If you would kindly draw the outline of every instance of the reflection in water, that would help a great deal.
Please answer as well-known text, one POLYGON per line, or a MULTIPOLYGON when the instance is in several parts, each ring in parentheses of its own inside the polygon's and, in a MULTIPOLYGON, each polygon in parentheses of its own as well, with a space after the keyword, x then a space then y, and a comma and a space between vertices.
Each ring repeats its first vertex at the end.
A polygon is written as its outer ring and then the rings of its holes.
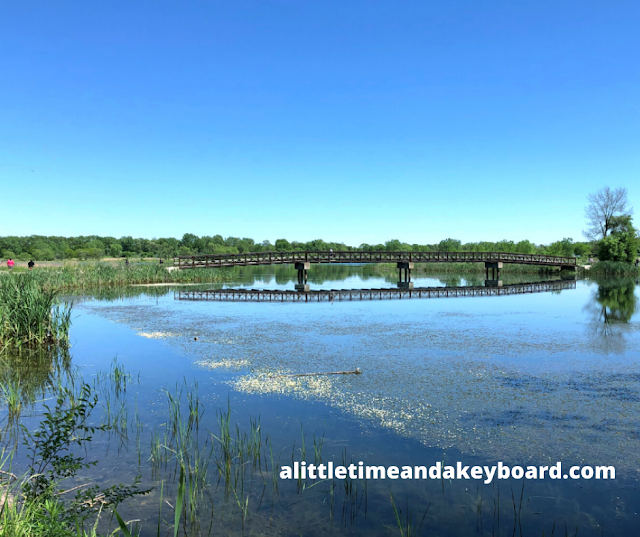
POLYGON ((484 286, 475 287, 469 286, 449 287, 413 287, 413 282, 398 282, 398 288, 360 289, 341 289, 309 290, 307 285, 305 291, 245 289, 232 289, 196 290, 190 289, 177 291, 174 295, 175 300, 204 301, 229 301, 282 302, 286 301, 303 302, 371 300, 387 300, 391 299, 477 297, 512 295, 548 292, 559 292, 563 290, 576 288, 576 283, 559 280, 523 284, 503 285, 501 281, 487 280, 484 286))
POLYGON ((638 309, 638 299, 635 293, 636 283, 633 279, 620 279, 616 280, 597 280, 597 288, 592 299, 585 308, 591 316, 590 330, 595 342, 606 353, 619 353, 624 352, 626 346, 625 335, 629 330, 628 324, 638 309))
MULTIPOLYGON (((373 265, 324 265, 320 264, 312 266, 308 273, 309 283, 316 286, 338 285, 342 287, 349 282, 362 283, 364 287, 371 287, 371 282, 377 282, 373 285, 380 286, 378 282, 384 282, 396 288, 398 280, 396 271, 379 273, 373 265)), ((234 268, 233 283, 235 287, 239 284, 249 286, 261 286, 273 287, 274 285, 293 288, 297 280, 297 272, 292 265, 277 265, 275 266, 258 266, 238 267, 234 268)), ((432 286, 438 283, 443 286, 477 286, 484 285, 484 273, 461 274, 412 274, 411 279, 416 287, 423 286, 432 286)), ((543 281, 550 279, 548 274, 508 274, 502 274, 502 280, 507 284, 543 281)), ((208 288, 217 288, 223 285, 216 285, 208 288)))
POLYGON ((619 323, 628 323, 638 308, 637 301, 635 294, 635 282, 631 278, 616 282, 598 282, 598 288, 595 298, 596 302, 601 305, 601 318, 604 323, 608 325, 619 323))
MULTIPOLYGON (((266 474, 267 493, 262 501, 264 482, 260 476, 248 500, 253 515, 229 519, 239 505, 234 496, 228 505, 218 497, 214 525, 222 534, 391 535, 390 486, 398 504, 412 509, 418 520, 430 505, 421 534, 462 537, 473 534, 510 535, 574 534, 595 535, 635 535, 639 497, 635 485, 640 445, 640 359, 634 351, 640 332, 633 332, 637 301, 633 281, 603 281, 594 293, 586 282, 560 282, 576 288, 568 292, 423 302, 385 300, 300 307, 295 304, 203 304, 173 300, 174 291, 218 289, 218 285, 139 287, 106 291, 78 302, 82 317, 74 327, 78 365, 95 364, 98 353, 123 353, 126 366, 142 372, 142 385, 129 387, 129 398, 139 402, 136 411, 149 426, 141 442, 142 456, 132 449, 101 458, 101 468, 113 467, 118 479, 123 471, 144 472, 157 425, 165 423, 160 388, 174 389, 176 378, 196 379, 207 406, 200 428, 203 437, 217 431, 216 410, 231 399, 233 409, 261 416, 261 426, 273 436, 275 459, 290 460, 322 439, 322 459, 337 462, 350 458, 376 464, 423 464, 441 460, 492 465, 499 461, 515 464, 614 464, 619 472, 615 482, 587 481, 501 482, 485 486, 475 481, 431 482, 370 482, 360 515, 348 518, 349 495, 336 502, 336 524, 333 520, 333 500, 344 487, 324 482, 300 492, 282 482, 273 504, 269 497, 272 475, 266 474), (365 372, 357 376, 286 376, 293 374, 352 369, 357 367, 365 372), (615 356, 585 335, 585 327, 618 347, 615 356)), ((375 276, 365 267, 313 267, 309 276, 316 289, 385 287, 389 297, 398 275, 375 276)), ((229 287, 249 289, 259 287, 292 294, 297 272, 289 267, 256 267, 239 269, 229 287)), ((444 295, 451 285, 485 287, 483 275, 440 275, 414 279, 416 286, 438 287, 444 295)), ((157 495, 147 504, 149 521, 157 514, 157 495)), ((503 288, 522 281, 505 274, 503 288)), ((175 498, 175 482, 167 481, 165 492, 175 498)), ((146 519, 143 508, 129 516, 146 519)))
POLYGON ((39 399, 44 399, 50 388, 69 376, 71 369, 71 357, 67 348, 61 347, 52 347, 33 350, 23 350, 16 352, 5 352, 0 355, 0 408, 7 410, 0 425, 0 438, 4 437, 7 431, 11 434, 15 433, 14 425, 19 417, 30 411, 34 403, 39 399))

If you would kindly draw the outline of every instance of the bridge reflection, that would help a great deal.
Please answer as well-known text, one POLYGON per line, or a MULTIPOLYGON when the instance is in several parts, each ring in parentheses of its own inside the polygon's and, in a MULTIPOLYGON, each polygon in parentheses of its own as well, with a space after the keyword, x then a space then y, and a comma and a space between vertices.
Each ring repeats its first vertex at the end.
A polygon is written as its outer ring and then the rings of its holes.
POLYGON ((486 286, 432 287, 365 289, 304 290, 304 292, 292 290, 236 289, 192 290, 179 291, 173 294, 176 300, 209 301, 273 302, 307 302, 399 299, 472 297, 514 295, 532 293, 553 292, 576 288, 576 281, 553 280, 531 283, 503 285, 500 281, 487 282, 486 286))

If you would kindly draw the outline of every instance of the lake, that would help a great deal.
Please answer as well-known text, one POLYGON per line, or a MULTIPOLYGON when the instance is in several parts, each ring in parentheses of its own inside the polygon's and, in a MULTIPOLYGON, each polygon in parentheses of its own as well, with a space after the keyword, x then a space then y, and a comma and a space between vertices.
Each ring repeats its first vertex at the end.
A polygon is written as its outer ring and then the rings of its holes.
MULTIPOLYGON (((142 286, 72 297, 75 303, 69 366, 19 373, 42 389, 45 376, 76 374, 93 384, 101 400, 94 414, 95 423, 112 423, 111 433, 97 436, 88 455, 100 462, 88 475, 100 483, 130 482, 136 475, 154 491, 117 509, 125 520, 138 520, 144 535, 156 535, 158 514, 171 526, 181 466, 190 487, 182 535, 420 535, 443 536, 490 535, 633 535, 640 530, 638 479, 640 448, 640 341, 637 282, 633 280, 578 280, 573 288, 517 295, 397 300, 339 300, 304 303, 177 300, 179 290, 225 288, 292 290, 298 273, 289 267, 236 268, 232 282, 214 286, 142 286), (576 479, 495 479, 487 485, 480 479, 279 479, 280 468, 304 461, 310 464, 401 466, 464 465, 555 466, 616 466, 616 480, 576 479), (357 370, 363 374, 294 376, 357 370)), ((397 273, 381 276, 365 266, 313 266, 309 272, 310 289, 391 289, 397 287, 397 273)), ((484 287, 484 274, 413 274, 414 287, 484 287)), ((502 286, 549 280, 554 276, 503 275, 502 286)), ((18 469, 26 463, 20 450, 14 463, 18 469)), ((10 361, 2 375, 16 374, 10 361)), ((24 423, 36 423, 25 411, 24 423)), ((42 401, 30 413, 41 413, 42 401)))

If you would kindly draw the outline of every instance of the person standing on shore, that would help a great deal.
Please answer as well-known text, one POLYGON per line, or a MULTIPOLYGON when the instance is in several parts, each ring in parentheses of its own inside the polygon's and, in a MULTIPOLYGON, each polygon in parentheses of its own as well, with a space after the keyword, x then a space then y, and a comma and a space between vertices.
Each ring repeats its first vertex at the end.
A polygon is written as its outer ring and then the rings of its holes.
POLYGON ((32 270, 34 268, 35 264, 33 260, 31 260, 28 262, 28 266, 29 270, 32 270))
POLYGON ((9 258, 7 262, 8 269, 11 270, 13 269, 15 263, 12 258, 9 258))

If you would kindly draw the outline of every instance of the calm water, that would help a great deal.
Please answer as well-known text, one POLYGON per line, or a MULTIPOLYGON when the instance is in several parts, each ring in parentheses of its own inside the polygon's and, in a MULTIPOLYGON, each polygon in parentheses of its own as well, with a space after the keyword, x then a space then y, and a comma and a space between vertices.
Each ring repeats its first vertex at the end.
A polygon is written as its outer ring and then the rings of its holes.
MULTIPOLYGON (((284 465, 303 458, 312 463, 321 443, 323 462, 363 461, 367 465, 431 465, 440 460, 446 464, 493 465, 500 461, 512 465, 615 465, 616 481, 579 480, 495 481, 488 486, 476 480, 376 481, 350 483, 350 489, 341 481, 300 484, 280 481, 274 490, 272 468, 244 470, 242 486, 226 487, 215 464, 211 461, 198 513, 201 526, 189 528, 188 535, 208 534, 211 519, 212 535, 400 535, 393 503, 404 526, 410 519, 420 535, 575 535, 632 535, 640 532, 638 477, 640 450, 640 317, 636 282, 626 281, 578 281, 575 289, 528 295, 469 298, 310 303, 187 302, 174 300, 174 288, 146 287, 77 298, 72 335, 72 362, 88 381, 110 368, 115 357, 133 377, 124 397, 129 411, 122 415, 120 433, 98 439, 90 454, 100 461, 92 478, 108 484, 128 480, 140 473, 144 484, 157 485, 164 480, 163 497, 174 503, 177 477, 169 462, 159 469, 151 440, 167 428, 167 395, 196 389, 204 412, 196 436, 202 447, 218 433, 218 411, 230 405, 233 424, 248 431, 249 416, 259 416, 263 437, 269 436, 275 459, 284 465), (361 368, 363 375, 291 377, 281 375, 351 370, 361 368)), ((309 271, 311 289, 375 288, 394 287, 398 276, 379 277, 363 266, 314 267, 309 271)), ((293 269, 261 267, 240 271, 227 287, 291 289, 297 276, 293 269)), ((130 519, 141 519, 143 535, 155 533, 160 494, 159 489, 119 510, 130 519)), ((483 285, 482 275, 413 277, 416 286, 483 285)), ((504 284, 540 280, 531 276, 503 277, 504 284)), ((164 518, 172 520, 172 510, 165 504, 164 518)))

